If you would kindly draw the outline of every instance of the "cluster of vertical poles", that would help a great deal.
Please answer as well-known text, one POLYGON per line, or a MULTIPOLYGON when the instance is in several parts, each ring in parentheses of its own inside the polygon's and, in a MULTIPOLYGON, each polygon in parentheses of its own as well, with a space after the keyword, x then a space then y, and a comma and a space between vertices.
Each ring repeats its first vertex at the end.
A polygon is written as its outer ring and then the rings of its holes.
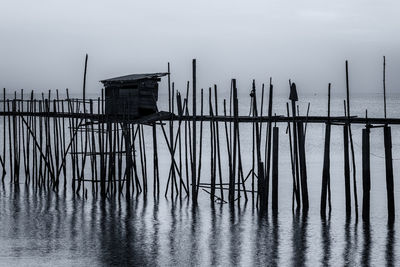
MULTIPOLYGON (((98 100, 86 99, 86 78, 87 58, 86 54, 82 99, 72 99, 66 89, 66 99, 60 99, 58 89, 55 98, 51 92, 41 95, 41 99, 34 98, 34 91, 27 100, 22 89, 19 96, 15 91, 13 99, 7 99, 5 88, 3 92, 3 145, 0 160, 3 183, 8 171, 12 184, 19 184, 21 172, 25 178, 24 183, 35 188, 45 187, 58 192, 60 186, 66 189, 69 177, 73 193, 87 195, 86 183, 91 185, 91 191, 104 197, 115 195, 130 197, 134 194, 148 194, 148 167, 146 151, 146 136, 144 126, 151 126, 153 153, 153 195, 160 195, 160 178, 157 131, 160 125, 171 159, 164 195, 191 197, 193 204, 197 204, 199 189, 209 194, 211 202, 232 203, 248 200, 248 192, 261 211, 268 211, 270 205, 274 214, 278 214, 278 193, 279 129, 277 125, 277 116, 273 114, 273 86, 270 78, 267 121, 263 116, 264 104, 264 83, 261 92, 261 105, 258 105, 256 85, 254 79, 250 93, 251 99, 249 116, 252 120, 252 156, 251 169, 246 175, 242 158, 238 90, 236 80, 232 78, 228 107, 227 100, 223 99, 223 117, 218 112, 218 89, 216 85, 208 88, 208 115, 205 114, 204 102, 206 98, 203 88, 200 92, 200 115, 197 114, 196 59, 192 63, 192 115, 189 111, 189 81, 184 98, 170 78, 170 67, 168 63, 168 132, 162 119, 152 119, 141 123, 125 115, 116 118, 105 114, 104 90, 98 100), (202 160, 205 118, 209 124, 209 162, 202 160), (202 182, 202 167, 209 169, 209 182, 202 182), (221 160, 221 153, 225 149, 227 154, 227 164, 221 160), (245 189, 250 183, 252 189, 245 189), (220 143, 225 138, 226 144, 220 143)), ((344 103, 344 113, 346 120, 340 123, 331 121, 331 84, 328 85, 328 110, 325 125, 325 136, 320 209, 321 217, 325 218, 327 206, 331 215, 330 146, 332 124, 343 126, 344 176, 346 214, 349 219, 352 214, 351 177, 350 172, 352 168, 354 212, 358 220, 358 210, 355 156, 351 125, 348 64, 346 60, 346 99, 344 103)), ((292 208, 307 214, 309 207, 305 142, 309 109, 308 104, 306 120, 300 118, 296 84, 289 81, 290 93, 287 105, 287 132, 289 141, 292 182, 292 208)), ((368 222, 370 211, 371 172, 370 167, 370 132, 372 128, 383 127, 384 136, 388 217, 391 222, 395 218, 391 130, 388 125, 370 125, 366 111, 366 125, 362 132, 362 219, 368 222)), ((386 120, 386 97, 385 70, 386 62, 384 57, 383 83, 384 95, 384 114, 386 120)))
MULTIPOLYGON (((372 128, 383 128, 384 141, 385 161, 386 179, 387 199, 388 219, 389 223, 394 222, 395 215, 394 198, 393 166, 391 128, 387 124, 381 125, 372 125, 367 122, 364 129, 362 129, 362 178, 363 190, 362 213, 362 217, 363 221, 368 222, 370 219, 370 201, 371 179, 370 156, 370 134, 372 128)), ((383 56, 383 84, 384 106, 384 118, 387 119, 386 104, 386 58, 383 56)), ((368 118, 368 114, 366 109, 366 121, 368 118)))
MULTIPOLYGON (((369 223, 370 217, 370 193, 371 189, 370 146, 370 134, 372 128, 383 128, 384 141, 385 161, 386 179, 387 199, 388 219, 389 223, 394 222, 395 215, 394 200, 393 162, 392 153, 392 145, 391 128, 388 124, 380 125, 373 125, 368 122, 368 114, 366 109, 365 116, 366 125, 362 131, 362 220, 369 223)), ((353 180, 354 211, 356 222, 358 219, 358 203, 356 177, 356 169, 354 147, 351 129, 349 77, 348 64, 347 60, 345 65, 346 71, 346 99, 344 102, 344 111, 347 122, 338 125, 343 125, 344 163, 345 198, 346 212, 347 219, 351 218, 352 213, 351 196, 350 156, 352 160, 353 180)), ((324 158, 322 178, 320 213, 322 218, 326 218, 326 213, 327 199, 329 204, 329 216, 331 213, 331 199, 330 176, 330 148, 331 128, 330 113, 331 83, 328 86, 328 113, 325 131, 324 158)), ((384 118, 387 119, 386 108, 386 58, 383 56, 383 84, 384 106, 384 118)))
MULTIPOLYGON (((290 90, 289 100, 291 100, 292 114, 293 121, 291 127, 288 121, 288 128, 290 149, 293 184, 292 199, 292 206, 294 210, 294 200, 296 203, 296 211, 300 211, 301 206, 304 213, 307 213, 309 208, 309 204, 307 180, 306 155, 305 150, 306 124, 302 121, 295 120, 298 115, 299 117, 299 107, 296 108, 296 102, 299 100, 295 83, 290 82, 289 80, 290 90)), ((290 116, 289 109, 289 105, 287 102, 287 111, 288 117, 290 116)), ((307 117, 309 110, 309 105, 307 111, 307 117)))
MULTIPOLYGON (((252 162, 251 177, 251 188, 253 198, 254 200, 255 182, 255 178, 257 178, 257 203, 261 210, 268 210, 270 178, 271 172, 271 150, 273 155, 272 160, 272 202, 271 206, 274 214, 278 214, 278 163, 279 129, 276 125, 272 128, 273 120, 272 122, 273 88, 272 81, 270 78, 269 91, 268 116, 267 128, 265 133, 264 152, 264 158, 261 152, 263 135, 262 128, 262 123, 255 120, 253 123, 253 137, 252 162)), ((252 86, 252 90, 250 94, 251 98, 251 113, 254 118, 258 118, 257 94, 255 80, 253 80, 252 86)), ((262 117, 264 100, 264 83, 262 86, 261 98, 260 117, 262 117)))
MULTIPOLYGON (((68 88, 66 92, 67 99, 60 99, 58 89, 54 99, 50 91, 39 100, 35 99, 32 91, 29 99, 24 99, 24 93, 22 89, 19 99, 14 93, 14 99, 6 99, 6 92, 4 88, 3 93, 3 129, 2 134, 3 140, 2 155, 0 155, 0 162, 3 169, 2 176, 2 182, 8 173, 12 184, 18 184, 22 182, 35 188, 47 188, 58 192, 61 185, 65 190, 69 182, 73 191, 78 194, 87 194, 85 182, 91 183, 93 193, 99 192, 102 196, 125 193, 128 197, 134 192, 147 192, 147 163, 144 127, 140 124, 132 124, 128 121, 113 122, 104 116, 104 100, 99 98, 95 101, 69 98, 68 88), (24 177, 24 181, 20 181, 20 177, 24 177)), ((155 175, 154 187, 159 188, 159 178, 155 175)))

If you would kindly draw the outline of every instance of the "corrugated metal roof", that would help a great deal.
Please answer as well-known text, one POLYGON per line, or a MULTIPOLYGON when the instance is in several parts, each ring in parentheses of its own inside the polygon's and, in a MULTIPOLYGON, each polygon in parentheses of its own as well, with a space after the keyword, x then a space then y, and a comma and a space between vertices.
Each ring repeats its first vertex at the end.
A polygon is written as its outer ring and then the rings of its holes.
POLYGON ((134 74, 117 77, 104 80, 100 81, 103 83, 116 82, 123 82, 140 80, 145 79, 149 79, 162 77, 168 75, 168 73, 151 73, 147 74, 134 74))

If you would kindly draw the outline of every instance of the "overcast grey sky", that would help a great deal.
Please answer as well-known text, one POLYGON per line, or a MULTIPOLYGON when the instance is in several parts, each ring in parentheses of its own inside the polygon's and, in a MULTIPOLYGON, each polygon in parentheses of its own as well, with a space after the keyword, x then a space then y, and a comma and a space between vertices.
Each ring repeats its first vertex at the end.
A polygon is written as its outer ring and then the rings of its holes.
POLYGON ((308 1, 268 0, 256 1, 216 0, 186 1, 168 0, 159 1, 91 0, 46 1, 36 0, 0 0, 0 86, 13 90, 22 88, 40 90, 69 88, 77 92, 81 91, 84 55, 89 53, 88 86, 89 92, 97 92, 101 87, 99 80, 124 74, 166 71, 167 61, 171 62, 173 78, 178 89, 183 89, 186 80, 190 79, 191 58, 198 58, 199 87, 207 87, 215 83, 223 87, 229 85, 230 78, 238 78, 240 89, 247 90, 253 78, 260 82, 267 82, 269 75, 273 77, 276 90, 287 93, 287 79, 296 81, 301 92, 326 93, 327 83, 332 81, 334 93, 344 92, 344 59, 350 60, 351 85, 353 92, 382 92, 382 56, 387 55, 388 93, 395 93, 400 86, 400 1, 342 0, 329 1, 313 0, 308 1))

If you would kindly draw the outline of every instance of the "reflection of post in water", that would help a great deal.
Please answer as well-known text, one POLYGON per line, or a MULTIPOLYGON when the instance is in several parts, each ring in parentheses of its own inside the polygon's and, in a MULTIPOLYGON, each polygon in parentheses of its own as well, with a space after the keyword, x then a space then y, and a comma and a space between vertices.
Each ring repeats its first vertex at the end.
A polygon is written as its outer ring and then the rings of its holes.
POLYGON ((158 258, 158 256, 160 253, 160 247, 159 228, 160 224, 159 217, 159 198, 154 198, 153 208, 152 217, 152 225, 153 227, 152 232, 152 236, 151 247, 150 252, 153 258, 154 259, 158 258))
POLYGON ((279 242, 280 238, 279 233, 279 225, 278 218, 277 216, 273 216, 272 219, 272 247, 271 252, 272 250, 271 257, 272 260, 271 265, 274 266, 278 266, 279 258, 279 242))
POLYGON ((222 228, 221 224, 222 212, 222 206, 219 206, 219 213, 217 216, 216 208, 214 204, 214 202, 212 202, 211 207, 211 230, 209 234, 209 244, 208 244, 210 255, 210 263, 208 263, 212 266, 220 265, 221 263, 220 259, 221 257, 220 252, 221 242, 221 234, 222 228))
POLYGON ((361 260, 362 266, 369 266, 370 264, 371 243, 372 242, 371 239, 370 226, 369 222, 364 222, 363 225, 363 243, 362 258, 361 260))
POLYGON ((272 243, 269 242, 270 234, 269 230, 271 228, 268 222, 268 216, 266 212, 261 212, 255 216, 256 224, 256 228, 254 232, 254 248, 252 248, 253 253, 252 257, 253 261, 251 264, 253 266, 271 265, 270 261, 271 257, 269 249, 271 247, 267 246, 272 243))
POLYGON ((306 255, 308 246, 307 241, 307 229, 308 213, 304 213, 300 214, 300 212, 296 212, 293 216, 292 231, 293 236, 292 237, 292 251, 293 249, 292 258, 292 262, 294 266, 306 266, 306 255))
POLYGON ((387 226, 386 245, 385 257, 386 261, 386 266, 394 266, 395 260, 394 255, 395 239, 395 235, 394 224, 390 223, 387 226))
POLYGON ((199 218, 198 211, 199 213, 198 206, 194 204, 191 208, 191 221, 190 242, 191 243, 190 250, 190 256, 191 264, 195 266, 199 264, 198 262, 199 258, 198 255, 199 251, 198 244, 199 246, 198 234, 198 230, 199 224, 198 222, 199 218))
POLYGON ((179 240, 180 238, 178 233, 177 235, 177 217, 180 216, 176 214, 177 207, 177 197, 179 196, 175 196, 172 200, 169 206, 170 206, 170 219, 171 217, 169 236, 169 251, 172 262, 178 262, 176 244, 179 240))
POLYGON ((343 249, 343 265, 346 266, 355 266, 361 264, 359 263, 358 263, 356 258, 358 254, 358 222, 351 226, 351 222, 350 218, 347 218, 345 224, 344 229, 345 241, 345 245, 343 249))
POLYGON ((323 266, 329 266, 329 264, 331 256, 331 242, 330 223, 331 225, 330 219, 326 220, 327 219, 322 219, 321 222, 321 228, 322 244, 322 248, 323 252, 321 264, 323 266))
MULTIPOLYGON (((279 224, 277 215, 271 217, 272 224, 268 221, 268 217, 266 214, 260 218, 259 227, 257 233, 257 239, 258 253, 261 253, 261 249, 264 252, 260 255, 266 255, 263 257, 267 260, 263 263, 268 266, 279 266, 279 224), (259 236, 263 236, 262 239, 259 239, 259 236), (267 247, 263 246, 267 245, 267 247)), ((257 264, 259 265, 262 264, 263 262, 257 264)), ((260 256, 257 257, 260 258, 260 256)))
MULTIPOLYGON (((240 264, 241 256, 240 249, 241 251, 241 241, 242 235, 241 237, 240 221, 236 221, 240 216, 238 213, 236 216, 234 207, 230 207, 229 212, 229 238, 230 236, 229 243, 229 255, 230 261, 231 259, 230 265, 238 265, 240 264)), ((240 211, 240 209, 237 210, 240 211)))
POLYGON ((347 217, 345 224, 344 231, 344 236, 345 234, 344 240, 345 244, 343 252, 343 265, 351 265, 350 263, 350 259, 354 258, 350 256, 352 244, 351 242, 350 223, 350 219, 347 217))

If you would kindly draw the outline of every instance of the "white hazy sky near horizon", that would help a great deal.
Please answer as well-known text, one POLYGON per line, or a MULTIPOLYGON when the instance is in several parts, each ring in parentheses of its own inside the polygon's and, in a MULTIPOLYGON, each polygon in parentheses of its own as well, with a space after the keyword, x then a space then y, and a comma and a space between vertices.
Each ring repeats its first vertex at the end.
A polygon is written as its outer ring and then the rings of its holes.
POLYGON ((288 79, 297 82, 299 93, 311 93, 326 94, 327 84, 331 81, 333 94, 345 93, 344 61, 348 58, 350 66, 351 89, 353 93, 382 93, 382 55, 387 56, 387 87, 389 95, 397 92, 400 85, 400 21, 399 17, 400 1, 379 0, 293 1, 284 0, 264 1, 209 0, 197 1, 125 1, 121 0, 109 1, 101 0, 71 1, 48 0, 44 1, 18 0, 8 1, 0 0, 0 86, 12 90, 25 89, 42 91, 68 88, 73 92, 80 92, 82 87, 83 66, 85 53, 89 54, 87 85, 89 93, 96 93, 102 87, 98 80, 127 74, 166 71, 167 62, 171 62, 172 79, 176 82, 176 89, 184 91, 187 80, 191 80, 191 58, 198 58, 198 89, 216 84, 226 89, 231 78, 237 78, 240 90, 248 91, 254 78, 258 83, 267 82, 272 76, 277 94, 288 92, 288 79))

